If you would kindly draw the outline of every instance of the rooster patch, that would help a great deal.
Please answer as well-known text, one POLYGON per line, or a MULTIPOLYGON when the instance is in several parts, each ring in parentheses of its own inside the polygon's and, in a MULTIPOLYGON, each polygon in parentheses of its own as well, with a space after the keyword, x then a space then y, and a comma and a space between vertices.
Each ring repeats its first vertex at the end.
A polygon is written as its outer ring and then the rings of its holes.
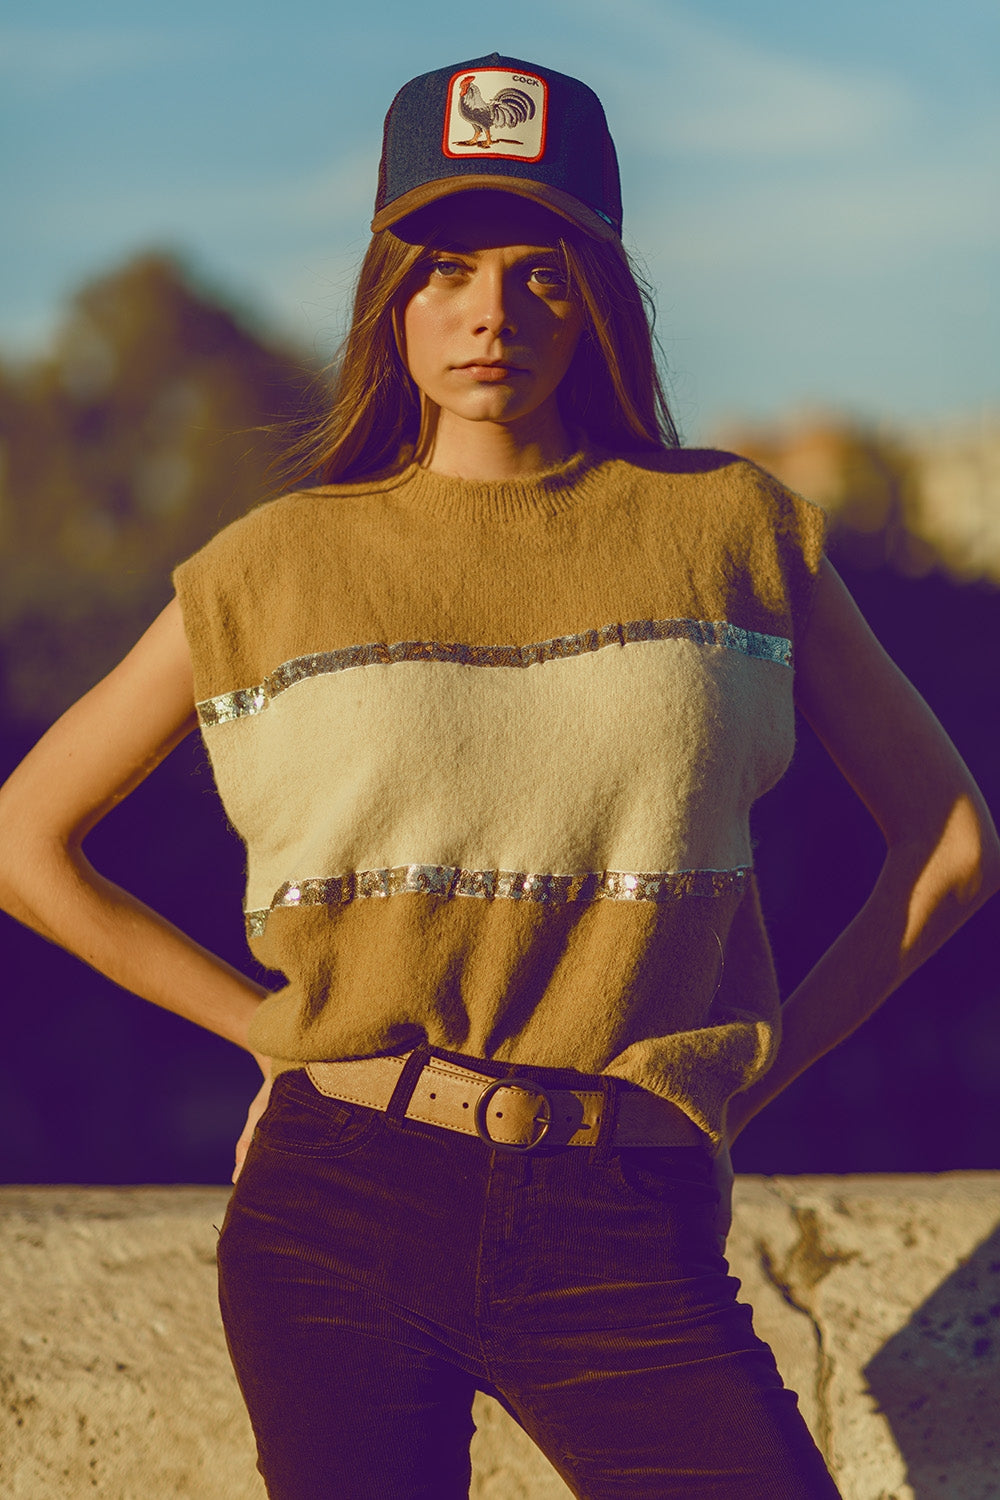
POLYGON ((500 156, 504 158, 532 162, 538 161, 544 153, 548 90, 544 80, 533 74, 488 68, 456 73, 450 81, 445 112, 443 152, 449 158, 500 156))

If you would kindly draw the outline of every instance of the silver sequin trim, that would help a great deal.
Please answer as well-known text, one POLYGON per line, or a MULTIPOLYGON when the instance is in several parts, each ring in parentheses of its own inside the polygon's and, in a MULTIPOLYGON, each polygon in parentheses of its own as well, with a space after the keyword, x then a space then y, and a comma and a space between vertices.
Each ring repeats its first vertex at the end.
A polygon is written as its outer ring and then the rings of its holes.
POLYGON ((722 647, 754 658, 792 666, 792 648, 790 640, 744 629, 729 623, 678 619, 631 621, 523 646, 509 645, 485 646, 427 641, 364 644, 300 657, 278 666, 261 684, 204 700, 197 705, 201 726, 210 727, 263 711, 274 697, 305 679, 361 667, 423 661, 441 662, 476 667, 524 668, 550 661, 578 656, 610 646, 661 640, 685 640, 698 645, 722 647))
POLYGON ((650 873, 612 871, 579 875, 536 874, 497 870, 476 870, 429 865, 413 865, 353 872, 340 876, 287 882, 278 891, 270 907, 245 913, 248 937, 262 936, 270 911, 285 907, 344 905, 356 899, 412 893, 454 897, 520 900, 558 904, 604 900, 665 902, 681 897, 718 897, 742 891, 750 873, 750 866, 723 870, 692 870, 650 873))

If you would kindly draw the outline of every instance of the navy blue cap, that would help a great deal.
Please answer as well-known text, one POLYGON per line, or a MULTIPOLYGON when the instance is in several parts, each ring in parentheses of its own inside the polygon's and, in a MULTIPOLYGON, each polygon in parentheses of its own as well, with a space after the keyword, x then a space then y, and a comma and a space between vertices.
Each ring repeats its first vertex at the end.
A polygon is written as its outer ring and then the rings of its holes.
POLYGON ((373 230, 378 232, 438 198, 473 188, 501 189, 537 201, 598 238, 619 242, 622 222, 621 192, 616 154, 599 98, 587 85, 562 73, 495 54, 421 75, 404 85, 393 100, 385 121, 373 230))

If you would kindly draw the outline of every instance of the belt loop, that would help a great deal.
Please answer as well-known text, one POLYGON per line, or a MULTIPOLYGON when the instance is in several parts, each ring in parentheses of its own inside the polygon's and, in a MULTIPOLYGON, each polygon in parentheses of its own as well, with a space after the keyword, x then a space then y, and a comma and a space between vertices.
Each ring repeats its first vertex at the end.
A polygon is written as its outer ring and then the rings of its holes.
POLYGON ((420 1076, 431 1055, 431 1049, 426 1045, 420 1045, 412 1050, 408 1055, 385 1110, 386 1117, 398 1120, 403 1119, 420 1076))
POLYGON ((595 1165, 607 1162, 612 1152, 615 1142, 621 1081, 613 1076, 601 1075, 599 1080, 602 1096, 601 1115, 596 1143, 593 1149, 595 1165))

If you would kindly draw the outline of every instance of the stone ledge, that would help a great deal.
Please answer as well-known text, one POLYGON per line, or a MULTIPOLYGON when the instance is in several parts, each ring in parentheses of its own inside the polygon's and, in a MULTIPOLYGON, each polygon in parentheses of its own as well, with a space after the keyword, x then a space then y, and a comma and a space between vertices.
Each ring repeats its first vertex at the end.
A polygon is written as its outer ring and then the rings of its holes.
MULTIPOLYGON (((740 1179, 730 1257, 762 1334, 770 1343, 847 1500, 982 1500, 1000 1493, 1000 1172, 940 1176, 740 1179)), ((4 1310, 0 1339, 0 1492, 9 1500, 49 1500, 93 1494, 107 1500, 263 1500, 264 1491, 253 1465, 251 1436, 226 1354, 215 1302, 213 1224, 220 1224, 228 1193, 216 1188, 15 1188, 0 1188, 0 1293, 4 1310)), ((484 1399, 477 1407, 473 1492, 474 1500, 566 1500, 569 1492, 521 1432, 496 1405, 484 1399)))

